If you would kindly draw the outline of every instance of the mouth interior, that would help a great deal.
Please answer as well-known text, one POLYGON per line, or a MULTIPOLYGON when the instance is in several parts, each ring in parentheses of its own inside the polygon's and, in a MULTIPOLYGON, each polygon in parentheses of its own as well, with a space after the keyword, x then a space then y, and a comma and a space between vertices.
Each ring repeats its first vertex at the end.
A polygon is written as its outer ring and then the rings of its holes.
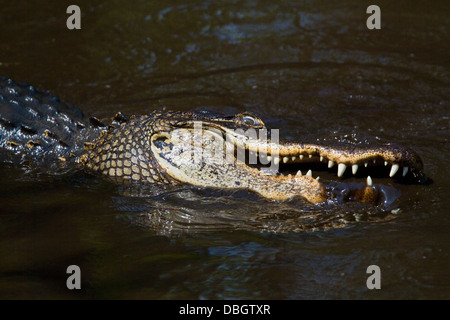
POLYGON ((256 151, 252 151, 235 145, 235 157, 239 159, 243 158, 242 154, 245 154, 245 165, 258 170, 267 175, 282 176, 309 175, 315 178, 319 177, 329 180, 344 179, 353 178, 357 180, 362 179, 366 180, 368 176, 379 179, 386 178, 394 179, 402 183, 414 183, 415 180, 408 167, 400 167, 395 171, 390 163, 386 161, 380 156, 374 157, 361 165, 356 164, 352 165, 348 164, 342 173, 338 164, 331 164, 328 159, 317 154, 302 153, 297 155, 293 155, 281 152, 282 148, 277 156, 273 156, 269 153, 267 154, 260 154, 256 151))

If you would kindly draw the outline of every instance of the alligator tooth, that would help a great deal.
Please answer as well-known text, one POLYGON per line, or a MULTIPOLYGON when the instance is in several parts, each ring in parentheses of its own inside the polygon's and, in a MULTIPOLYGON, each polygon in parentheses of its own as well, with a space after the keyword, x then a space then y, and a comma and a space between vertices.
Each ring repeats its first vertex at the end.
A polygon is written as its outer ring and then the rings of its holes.
POLYGON ((376 159, 373 159, 373 164, 376 164, 376 159))
POLYGON ((357 172, 359 167, 357 164, 353 164, 355 165, 352 165, 352 172, 354 176, 357 172))
POLYGON ((287 163, 289 159, 288 157, 283 157, 283 163, 287 163))
POLYGON ((370 176, 368 176, 367 179, 367 184, 368 186, 372 186, 373 185, 372 180, 370 176))
POLYGON ((333 167, 335 163, 333 161, 329 160, 328 163, 328 168, 332 168, 333 167))
POLYGON ((316 179, 318 182, 320 178, 318 175, 316 179))
POLYGON ((312 155, 310 153, 309 158, 312 158, 312 155))
POLYGON ((388 161, 384 161, 384 165, 387 166, 388 165, 388 161))
POLYGON ((364 165, 366 167, 368 167, 368 162, 365 162, 364 165))
POLYGON ((399 168, 399 165, 397 164, 393 164, 391 168, 389 176, 392 177, 395 175, 399 168))
POLYGON ((304 157, 304 155, 299 155, 301 161, 304 157))
POLYGON ((291 178, 293 176, 290 174, 288 174, 288 178, 291 178))
POLYGON ((323 156, 320 156, 320 162, 323 162, 324 158, 323 156))
POLYGON ((292 156, 291 159, 293 161, 297 160, 296 159, 296 156, 292 156))
POLYGON ((338 177, 342 177, 346 169, 346 165, 341 163, 341 164, 338 165, 338 177))
POLYGON ((278 165, 280 161, 280 158, 278 157, 274 157, 274 159, 273 160, 275 165, 278 165))
POLYGON ((272 158, 271 156, 267 156, 268 163, 269 162, 271 162, 272 158))
POLYGON ((408 167, 404 167, 403 170, 402 176, 405 177, 409 169, 408 167))
POLYGON ((312 177, 312 171, 310 170, 305 174, 308 176, 312 177))
POLYGON ((302 174, 301 170, 298 170, 297 174, 295 175, 299 176, 302 176, 302 174))

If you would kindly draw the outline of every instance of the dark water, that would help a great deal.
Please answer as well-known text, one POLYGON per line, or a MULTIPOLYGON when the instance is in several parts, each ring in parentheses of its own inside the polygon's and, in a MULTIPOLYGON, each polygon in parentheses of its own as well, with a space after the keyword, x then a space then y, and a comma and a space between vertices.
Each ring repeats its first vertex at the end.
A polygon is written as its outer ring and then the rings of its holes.
POLYGON ((366 27, 366 7, 372 3, 361 1, 181 1, 76 1, 82 11, 82 30, 66 30, 66 1, 48 5, 44 2, 2 1, 0 13, 0 73, 50 91, 81 108, 86 114, 108 119, 118 111, 137 115, 167 106, 180 110, 205 108, 230 112, 253 111, 271 127, 280 129, 280 136, 296 140, 306 133, 319 134, 361 132, 412 147, 422 156, 426 172, 435 182, 431 185, 403 185, 385 178, 374 181, 396 189, 401 195, 387 208, 349 204, 325 208, 306 205, 300 202, 274 203, 245 192, 228 193, 188 188, 145 197, 129 196, 118 187, 75 171, 61 176, 51 176, 1 163, 0 169, 0 298, 51 298, 248 299, 316 299, 321 298, 410 299, 450 299, 450 241, 449 192, 450 30, 448 1, 379 1, 383 29, 370 31, 366 27), (66 289, 66 267, 75 263, 82 269, 82 290, 74 292, 66 289), (375 263, 382 271, 382 290, 368 290, 366 268, 375 263), (347 224, 338 228, 301 228, 320 216, 325 225, 347 224))

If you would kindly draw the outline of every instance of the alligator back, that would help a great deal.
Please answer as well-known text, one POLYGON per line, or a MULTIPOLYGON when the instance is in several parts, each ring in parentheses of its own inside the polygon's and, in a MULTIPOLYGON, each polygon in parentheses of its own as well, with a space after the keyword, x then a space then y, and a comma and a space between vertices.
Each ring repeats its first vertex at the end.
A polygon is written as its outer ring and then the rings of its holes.
POLYGON ((16 83, 7 77, 0 77, 0 161, 23 162, 30 160, 34 163, 54 163, 80 153, 83 148, 83 143, 92 139, 98 134, 93 127, 78 108, 60 101, 57 97, 52 95, 48 92, 42 92, 37 90, 32 86, 26 83, 16 83))

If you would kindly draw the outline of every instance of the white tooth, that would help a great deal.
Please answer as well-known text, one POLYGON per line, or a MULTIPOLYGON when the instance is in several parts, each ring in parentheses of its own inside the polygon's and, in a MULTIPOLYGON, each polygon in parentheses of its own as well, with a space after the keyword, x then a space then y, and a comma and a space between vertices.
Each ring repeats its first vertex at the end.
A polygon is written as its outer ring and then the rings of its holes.
POLYGON ((403 170, 402 176, 405 177, 409 169, 408 167, 404 167, 403 170))
POLYGON ((310 153, 309 158, 312 158, 312 155, 310 153))
POLYGON ((280 161, 280 158, 278 157, 274 157, 274 159, 273 160, 275 165, 278 165, 280 161))
POLYGON ((376 159, 373 159, 373 163, 376 164, 376 159))
POLYGON ((335 163, 333 161, 329 160, 328 163, 328 168, 332 168, 333 167, 335 163))
POLYGON ((301 170, 298 170, 297 174, 295 175, 299 176, 302 176, 302 174, 301 170))
POLYGON ((320 161, 321 163, 324 159, 324 157, 322 156, 320 156, 320 161))
POLYGON ((288 157, 284 157, 283 159, 283 163, 287 163, 289 159, 288 157))
POLYGON ((293 161, 297 160, 296 159, 296 156, 292 156, 291 159, 293 161))
POLYGON ((364 165, 366 167, 368 167, 368 162, 365 162, 364 165))
POLYGON ((367 184, 368 186, 372 186, 373 185, 372 180, 370 176, 368 176, 367 179, 367 184))
POLYGON ((388 161, 384 161, 384 165, 387 166, 388 165, 388 161))
POLYGON ((346 169, 346 165, 341 163, 341 164, 338 165, 338 177, 342 177, 346 169))
POLYGON ((312 177, 312 172, 313 171, 309 170, 306 175, 312 177))
POLYGON ((357 164, 353 164, 355 165, 352 165, 352 172, 354 176, 357 172, 359 167, 357 164))
POLYGON ((271 156, 267 156, 268 163, 269 162, 273 159, 272 158, 271 156))
POLYGON ((304 155, 299 155, 301 161, 304 157, 304 155))
POLYGON ((319 181, 320 177, 319 176, 315 179, 318 181, 319 181))
POLYGON ((399 168, 399 165, 397 164, 393 164, 391 168, 389 176, 392 177, 395 175, 399 168))
POLYGON ((290 174, 288 174, 288 177, 291 178, 293 176, 290 174))

